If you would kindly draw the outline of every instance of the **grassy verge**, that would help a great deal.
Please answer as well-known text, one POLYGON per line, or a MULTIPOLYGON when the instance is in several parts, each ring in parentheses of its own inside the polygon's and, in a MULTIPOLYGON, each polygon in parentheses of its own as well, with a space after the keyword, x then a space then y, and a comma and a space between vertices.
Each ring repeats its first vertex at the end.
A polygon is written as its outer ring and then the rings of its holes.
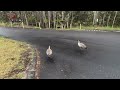
MULTIPOLYGON (((79 26, 78 26, 71 28, 66 28, 64 29, 60 28, 56 30, 60 30, 93 30, 96 28, 92 26, 82 26, 81 25, 81 29, 80 28, 79 26)), ((109 26, 107 27, 102 27, 98 26, 97 29, 100 30, 108 30, 109 31, 120 30, 120 27, 115 27, 113 28, 109 26)), ((40 30, 43 29, 36 26, 30 26, 24 25, 24 28, 28 28, 33 29, 40 30)), ((2 23, 1 21, 0 26, 7 27, 11 27, 11 24, 9 23, 2 23)), ((23 27, 22 24, 23 23, 13 23, 12 27, 23 27)), ((52 28, 51 28, 49 29, 54 29, 52 28)), ((48 29, 47 27, 46 29, 48 29)), ((44 27, 44 29, 45 29, 45 28, 44 27)))
MULTIPOLYGON (((13 23, 12 26, 11 25, 11 23, 6 23, 0 22, 0 26, 4 27, 19 27, 23 28, 23 27, 22 23, 13 23)), ((24 28, 36 29, 40 30, 42 28, 35 26, 30 26, 24 25, 24 28)))
MULTIPOLYGON (((81 29, 79 27, 75 27, 66 29, 63 30, 96 30, 94 29, 101 30, 108 30, 109 31, 120 30, 120 27, 113 27, 115 28, 109 27, 98 27, 96 28, 92 26, 82 26, 81 29)), ((57 30, 61 30, 63 29, 59 29, 57 30)))
MULTIPOLYGON (((97 26, 99 27, 95 27, 99 30, 109 30, 113 31, 116 30, 120 30, 120 27, 115 27, 113 28, 109 26, 107 27, 103 27, 97 26)), ((86 26, 88 27, 82 26, 82 30, 83 29, 87 30, 85 29, 90 30, 96 29, 92 26, 86 26)))
POLYGON ((13 40, 2 37, 0 37, 0 79, 22 79, 20 78, 24 77, 24 72, 27 65, 32 58, 33 57, 32 54, 33 56, 32 48, 27 44, 26 43, 13 40))

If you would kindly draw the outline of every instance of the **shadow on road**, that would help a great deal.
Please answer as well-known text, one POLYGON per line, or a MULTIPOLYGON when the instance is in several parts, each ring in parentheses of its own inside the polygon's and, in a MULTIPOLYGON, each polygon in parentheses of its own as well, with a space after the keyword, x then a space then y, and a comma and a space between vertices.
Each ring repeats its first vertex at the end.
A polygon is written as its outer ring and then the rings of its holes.
POLYGON ((46 62, 51 63, 55 63, 55 61, 53 57, 47 57, 46 55, 46 62))

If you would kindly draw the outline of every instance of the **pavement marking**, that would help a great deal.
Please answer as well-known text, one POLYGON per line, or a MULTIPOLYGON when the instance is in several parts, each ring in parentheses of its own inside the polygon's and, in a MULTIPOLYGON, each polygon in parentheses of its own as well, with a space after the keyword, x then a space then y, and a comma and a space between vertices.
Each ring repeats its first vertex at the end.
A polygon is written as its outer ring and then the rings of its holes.
MULTIPOLYGON (((90 31, 88 32, 92 31, 91 32, 97 31, 95 32, 110 32, 110 31, 98 30, 81 30, 84 31, 90 31)), ((120 32, 120 31, 112 31, 115 32, 120 32)))
POLYGON ((120 32, 120 31, 114 31, 116 32, 120 32))

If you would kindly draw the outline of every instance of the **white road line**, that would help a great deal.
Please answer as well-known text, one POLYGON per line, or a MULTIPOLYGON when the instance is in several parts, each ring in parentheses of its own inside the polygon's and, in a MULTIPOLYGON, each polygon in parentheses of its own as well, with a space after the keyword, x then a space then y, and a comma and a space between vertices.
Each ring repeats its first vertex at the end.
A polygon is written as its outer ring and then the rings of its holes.
MULTIPOLYGON (((108 32, 110 31, 98 30, 81 30, 84 31, 90 31, 88 32, 92 31, 91 32, 95 31, 100 32, 108 32)), ((115 32, 120 32, 120 31, 112 31, 115 32)))
POLYGON ((104 31, 102 32, 106 32, 108 31, 104 31))
POLYGON ((120 32, 120 31, 114 31, 116 32, 120 32))

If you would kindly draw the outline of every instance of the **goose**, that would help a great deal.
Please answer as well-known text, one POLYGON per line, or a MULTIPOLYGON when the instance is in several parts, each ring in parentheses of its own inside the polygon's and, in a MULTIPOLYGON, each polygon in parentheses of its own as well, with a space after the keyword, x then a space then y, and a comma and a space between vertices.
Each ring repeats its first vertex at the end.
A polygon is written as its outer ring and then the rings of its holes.
POLYGON ((87 46, 83 43, 78 40, 78 46, 79 46, 81 50, 87 49, 87 46))
POLYGON ((46 51, 47 56, 50 57, 52 55, 52 51, 50 47, 50 45, 46 51))

